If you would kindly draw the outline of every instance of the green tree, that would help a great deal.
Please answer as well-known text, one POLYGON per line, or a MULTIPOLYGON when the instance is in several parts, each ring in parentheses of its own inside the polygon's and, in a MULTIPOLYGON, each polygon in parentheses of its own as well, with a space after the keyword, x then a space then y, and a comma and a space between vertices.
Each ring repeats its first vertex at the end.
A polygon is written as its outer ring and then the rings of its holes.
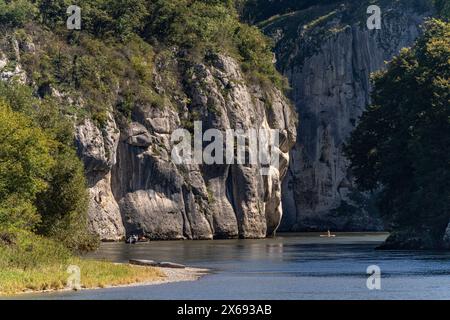
POLYGON ((54 28, 58 25, 63 25, 67 19, 67 8, 71 5, 70 1, 66 0, 38 0, 36 1, 43 23, 50 26, 54 28))
POLYGON ((50 151, 55 163, 49 172, 49 176, 47 180, 48 188, 39 194, 35 205, 41 217, 41 222, 38 228, 38 233, 57 239, 73 250, 80 251, 91 249, 97 245, 97 240, 88 232, 87 221, 88 194, 82 161, 77 156, 74 146, 73 127, 69 119, 60 113, 61 107, 49 98, 40 101, 40 106, 34 114, 34 119, 54 142, 50 151))
POLYGON ((273 55, 270 41, 256 28, 240 22, 236 7, 240 2, 229 0, 156 0, 149 3, 150 18, 144 30, 143 37, 148 40, 158 39, 158 41, 169 45, 177 45, 185 49, 190 50, 191 54, 203 59, 206 54, 211 52, 215 53, 219 52, 232 55, 239 59, 244 70, 256 81, 273 83, 278 87, 284 89, 287 85, 284 79, 277 71, 273 63, 273 55))
POLYGON ((26 0, 18 0, 10 1, 0 0, 0 25, 4 25, 10 27, 21 27, 26 23, 32 21, 38 13, 37 9, 30 1, 26 0))
POLYGON ((44 191, 48 186, 47 182, 48 172, 54 164, 54 160, 50 157, 51 142, 40 128, 34 126, 32 120, 26 116, 14 111, 4 102, 0 100, 0 221, 0 225, 32 230, 36 225, 41 220, 34 205, 37 194, 44 191))
POLYGON ((439 14, 442 18, 449 19, 450 17, 450 2, 447 0, 435 0, 435 5, 437 10, 439 14))
POLYGON ((397 241, 401 232, 407 238, 416 237, 414 244, 405 244, 405 246, 426 247, 434 247, 438 246, 450 217, 450 24, 437 20, 431 20, 426 23, 425 32, 412 49, 404 49, 389 65, 386 71, 375 74, 373 81, 372 104, 363 115, 346 148, 357 183, 364 190, 382 189, 379 205, 381 211, 397 232, 390 239, 397 241))
MULTIPOLYGON (((29 145, 38 144, 33 151, 48 161, 47 166, 37 161, 35 170, 40 174, 39 186, 29 197, 17 197, 27 195, 23 190, 5 189, 5 202, 1 201, 4 212, 15 212, 20 209, 21 217, 16 213, 9 219, 17 221, 16 225, 20 228, 32 229, 39 233, 59 240, 72 250, 84 250, 96 245, 97 241, 88 233, 87 224, 87 212, 88 198, 82 162, 78 158, 75 151, 73 139, 73 126, 70 120, 61 113, 62 107, 50 98, 38 99, 33 96, 30 88, 22 85, 11 83, 0 83, 0 95, 10 111, 16 118, 8 118, 6 114, 0 121, 0 126, 15 128, 12 123, 19 127, 29 127, 33 129, 34 140, 29 145), (25 118, 28 124, 18 123, 15 119, 25 118), (45 141, 45 148, 39 148, 39 141, 45 141)), ((10 181, 21 181, 33 176, 33 172, 19 171, 12 171, 7 167, 2 168, 0 163, 0 171, 11 174, 11 179, 0 179, 5 185, 16 186, 10 181)), ((1 148, 0 155, 4 157, 6 163, 15 163, 18 155, 26 156, 27 150, 22 148, 22 144, 11 142, 14 153, 1 154, 5 149, 1 148)), ((2 219, 0 225, 5 226, 6 220, 2 219)), ((24 142, 29 138, 22 133, 24 142)), ((23 182, 21 186, 28 188, 23 182)), ((1 130, 1 136, 5 136, 1 130)), ((38 155, 33 156, 39 159, 38 155)))

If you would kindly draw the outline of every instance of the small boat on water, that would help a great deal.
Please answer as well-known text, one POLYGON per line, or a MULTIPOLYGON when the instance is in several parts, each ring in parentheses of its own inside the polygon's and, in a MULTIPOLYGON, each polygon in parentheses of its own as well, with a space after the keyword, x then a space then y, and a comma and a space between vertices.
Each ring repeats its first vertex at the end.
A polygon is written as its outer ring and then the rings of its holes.
POLYGON ((142 235, 140 236, 134 234, 132 235, 131 235, 127 238, 126 238, 125 242, 128 244, 134 244, 144 242, 148 242, 151 240, 142 235))
POLYGON ((326 237, 330 238, 335 237, 337 236, 335 234, 331 234, 330 230, 328 230, 327 234, 321 235, 319 236, 322 237, 326 237))
POLYGON ((126 243, 129 244, 136 244, 138 241, 138 236, 136 235, 132 235, 130 236, 126 239, 126 243))

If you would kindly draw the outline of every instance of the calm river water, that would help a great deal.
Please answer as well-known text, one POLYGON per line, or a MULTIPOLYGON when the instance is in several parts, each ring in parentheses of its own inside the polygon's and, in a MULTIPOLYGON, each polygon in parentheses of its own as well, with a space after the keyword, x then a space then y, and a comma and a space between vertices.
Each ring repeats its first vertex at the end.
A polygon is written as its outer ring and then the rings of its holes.
POLYGON ((104 243, 98 251, 89 255, 89 258, 104 259, 119 262, 125 262, 132 258, 175 262, 197 267, 211 268, 212 273, 194 282, 186 282, 148 286, 30 295, 23 298, 52 299, 450 299, 450 252, 420 252, 378 251, 374 249, 386 238, 386 234, 362 233, 343 233, 334 238, 320 238, 317 233, 308 234, 282 234, 273 239, 255 240, 176 241, 153 242, 128 245, 121 243, 104 243), (381 290, 368 290, 366 284, 367 277, 366 270, 369 265, 378 265, 381 270, 381 290))

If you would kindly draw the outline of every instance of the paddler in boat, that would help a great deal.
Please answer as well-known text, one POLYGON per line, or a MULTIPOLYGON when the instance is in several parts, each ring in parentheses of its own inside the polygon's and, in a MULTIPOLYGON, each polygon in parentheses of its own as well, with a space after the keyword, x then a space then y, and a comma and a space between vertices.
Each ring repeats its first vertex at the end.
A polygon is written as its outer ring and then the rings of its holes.
POLYGON ((320 237, 326 237, 331 238, 332 237, 336 237, 336 235, 332 234, 331 234, 330 230, 328 230, 326 235, 320 235, 320 237))

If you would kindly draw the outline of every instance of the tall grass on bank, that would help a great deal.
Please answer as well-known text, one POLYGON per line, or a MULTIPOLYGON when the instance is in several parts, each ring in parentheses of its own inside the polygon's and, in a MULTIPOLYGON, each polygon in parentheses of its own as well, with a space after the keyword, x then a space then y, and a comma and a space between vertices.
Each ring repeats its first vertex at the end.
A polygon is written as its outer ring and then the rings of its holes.
POLYGON ((82 288, 91 288, 122 285, 164 279, 164 274, 156 268, 143 267, 99 261, 86 260, 75 257, 59 243, 33 234, 21 231, 2 230, 0 234, 0 294, 12 294, 29 291, 56 290, 66 288, 70 274, 66 272, 69 265, 75 265, 79 267, 81 272, 80 282, 82 288))

